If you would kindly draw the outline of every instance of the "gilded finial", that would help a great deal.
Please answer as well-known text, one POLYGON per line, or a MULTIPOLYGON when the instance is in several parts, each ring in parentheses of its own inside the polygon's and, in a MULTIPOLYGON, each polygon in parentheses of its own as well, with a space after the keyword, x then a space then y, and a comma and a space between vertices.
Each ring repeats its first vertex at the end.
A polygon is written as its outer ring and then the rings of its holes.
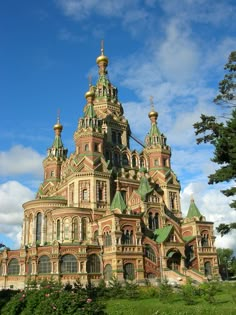
POLYGON ((154 107, 154 103, 153 101, 154 97, 152 96, 150 96, 150 101, 151 111, 150 111, 148 116, 150 117, 148 118, 152 118, 153 116, 154 120, 157 119, 158 115, 159 114, 155 111, 154 107))
POLYGON ((100 68, 101 65, 104 69, 101 71, 104 72, 105 70, 105 68, 108 64, 108 59, 104 54, 104 41, 102 38, 101 43, 101 54, 98 58, 97 56, 96 62, 100 68))
POLYGON ((88 101, 89 103, 91 102, 91 98, 95 97, 94 96, 94 92, 92 86, 92 77, 90 74, 88 77, 89 86, 89 90, 85 93, 85 97, 88 101))
POLYGON ((58 130, 60 134, 61 130, 62 132, 63 127, 60 123, 60 109, 58 109, 57 114, 57 122, 54 126, 54 130, 58 130))

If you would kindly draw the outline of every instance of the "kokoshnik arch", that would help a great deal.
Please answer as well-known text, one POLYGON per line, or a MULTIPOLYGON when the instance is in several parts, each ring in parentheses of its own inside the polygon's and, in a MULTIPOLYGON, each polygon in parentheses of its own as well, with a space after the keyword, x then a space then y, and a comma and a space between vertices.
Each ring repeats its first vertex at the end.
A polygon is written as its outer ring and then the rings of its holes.
POLYGON ((75 151, 68 156, 68 150, 64 147, 61 136, 63 128, 59 116, 54 127, 55 134, 52 146, 48 149, 47 156, 43 161, 44 179, 38 190, 36 198, 23 204, 24 212, 21 245, 19 250, 10 250, 6 248, 0 252, 0 288, 23 288, 29 280, 53 279, 72 283, 78 278, 83 284, 90 280, 96 282, 103 278, 107 281, 114 275, 120 280, 131 279, 141 282, 147 278, 156 280, 165 277, 172 280, 181 278, 184 283, 187 276, 199 282, 205 281, 207 277, 218 275, 217 255, 214 245, 213 223, 206 221, 192 198, 187 216, 182 216, 180 198, 180 184, 171 167, 171 149, 164 134, 160 132, 157 122, 158 115, 153 106, 148 115, 150 122, 150 129, 145 139, 141 152, 131 149, 129 141, 132 134, 128 121, 125 117, 122 105, 118 99, 118 90, 110 81, 107 75, 108 58, 104 54, 102 46, 101 54, 96 60, 99 74, 95 85, 90 84, 89 89, 85 94, 84 116, 79 119, 77 129, 74 133, 75 151))

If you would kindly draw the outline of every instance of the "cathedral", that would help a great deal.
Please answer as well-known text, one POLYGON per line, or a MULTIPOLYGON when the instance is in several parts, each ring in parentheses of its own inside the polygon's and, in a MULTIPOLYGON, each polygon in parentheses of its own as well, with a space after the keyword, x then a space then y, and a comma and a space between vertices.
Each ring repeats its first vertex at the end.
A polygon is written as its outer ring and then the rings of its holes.
POLYGON ((101 279, 108 281, 114 276, 121 281, 128 279, 141 283, 147 281, 156 282, 165 279, 186 282, 187 276, 199 283, 219 274, 216 251, 214 244, 215 239, 212 222, 206 221, 192 198, 186 217, 181 216, 180 184, 171 166, 171 149, 164 134, 158 128, 158 115, 151 101, 151 110, 144 119, 150 119, 150 127, 143 142, 139 142, 142 151, 130 149, 130 139, 135 139, 118 98, 118 90, 110 81, 107 74, 109 59, 105 55, 102 46, 101 55, 96 58, 98 69, 98 78, 95 85, 90 84, 85 96, 84 116, 79 118, 77 128, 74 133, 74 151, 68 156, 68 150, 63 146, 62 135, 63 128, 59 116, 54 127, 54 139, 43 162, 44 177, 35 198, 23 204, 24 209, 20 250, 11 250, 5 247, 0 253, 0 289, 9 288, 24 288, 29 280, 55 279, 64 283, 72 283, 79 279, 82 284, 92 281, 96 284, 101 279))

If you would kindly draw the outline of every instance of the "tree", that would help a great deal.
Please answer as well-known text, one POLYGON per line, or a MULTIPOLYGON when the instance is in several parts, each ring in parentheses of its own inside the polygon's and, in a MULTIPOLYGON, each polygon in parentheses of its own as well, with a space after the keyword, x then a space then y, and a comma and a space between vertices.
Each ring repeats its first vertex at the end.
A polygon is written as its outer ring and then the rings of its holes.
MULTIPOLYGON (((228 107, 233 110, 229 118, 224 122, 217 121, 216 117, 212 116, 201 115, 201 121, 194 124, 195 132, 196 136, 201 136, 197 138, 197 144, 204 143, 211 143, 214 147, 214 154, 212 161, 220 165, 220 168, 216 170, 214 174, 209 175, 209 184, 213 184, 223 182, 235 182, 236 176, 236 97, 236 51, 233 51, 229 56, 228 61, 225 66, 226 73, 223 80, 219 84, 219 93, 214 100, 215 103, 224 107, 228 107)), ((226 234, 231 230, 236 228, 236 223, 235 222, 228 224, 222 223, 217 227, 217 231, 221 233, 222 236, 226 234)), ((221 192, 228 197, 236 196, 236 187, 233 186, 221 192)), ((236 210, 236 200, 233 200, 229 205, 236 210)))
POLYGON ((229 276, 234 276, 236 272, 236 262, 233 250, 228 248, 217 248, 217 251, 216 249, 218 260, 220 273, 222 277, 223 280, 229 278, 229 276))

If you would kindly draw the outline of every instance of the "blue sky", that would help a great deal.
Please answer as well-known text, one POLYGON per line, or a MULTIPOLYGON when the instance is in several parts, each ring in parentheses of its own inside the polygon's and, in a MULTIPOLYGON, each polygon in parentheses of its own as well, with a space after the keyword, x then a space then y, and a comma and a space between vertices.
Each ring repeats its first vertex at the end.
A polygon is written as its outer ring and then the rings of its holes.
MULTIPOLYGON (((212 148, 208 145, 197 146, 192 125, 199 120, 201 113, 221 117, 226 111, 217 107, 212 101, 218 90, 218 83, 224 76, 224 65, 230 52, 236 49, 236 1, 190 0, 172 0, 166 1, 156 0, 121 0, 117 1, 109 0, 53 0, 43 1, 21 0, 9 0, 0 2, 0 95, 1 113, 0 136, 0 241, 13 248, 19 247, 19 243, 23 214, 22 203, 33 198, 42 178, 42 161, 54 137, 53 128, 59 108, 64 131, 62 135, 64 144, 71 154, 74 150, 73 135, 85 104, 84 94, 88 88, 88 77, 91 73, 93 83, 97 78, 96 58, 100 53, 100 41, 104 38, 105 46, 105 53, 109 58, 108 72, 111 82, 118 87, 120 99, 134 135, 143 141, 149 129, 150 123, 147 116, 150 109, 150 96, 154 96, 154 105, 159 114, 158 123, 160 129, 167 137, 168 143, 172 148, 172 167, 181 182, 182 213, 186 214, 192 195, 198 207, 208 220, 213 220, 217 223, 235 220, 235 212, 228 206, 229 200, 219 192, 227 184, 208 186, 206 177, 218 167, 211 162, 212 148)), ((222 239, 217 235, 217 246, 234 247, 234 233, 222 239)))

